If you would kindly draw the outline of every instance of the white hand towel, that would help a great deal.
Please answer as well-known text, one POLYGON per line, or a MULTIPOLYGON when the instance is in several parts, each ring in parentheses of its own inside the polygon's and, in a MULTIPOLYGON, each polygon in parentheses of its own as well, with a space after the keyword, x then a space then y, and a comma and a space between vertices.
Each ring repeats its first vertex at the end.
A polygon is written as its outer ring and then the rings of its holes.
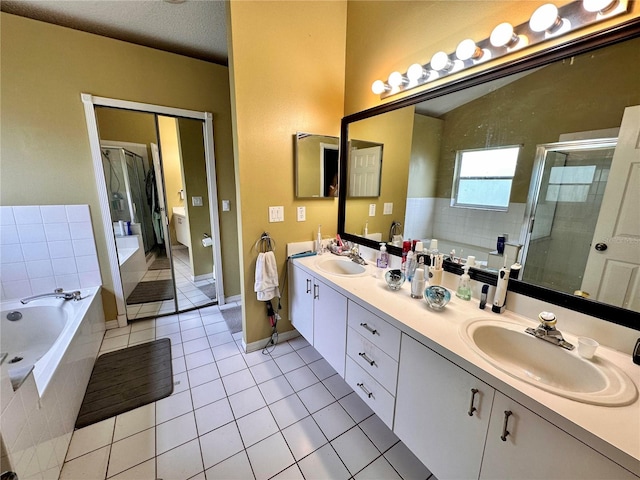
POLYGON ((272 251, 259 253, 256 263, 255 279, 254 290, 257 294, 258 301, 265 301, 270 300, 276 297, 280 297, 277 267, 275 256, 272 251))

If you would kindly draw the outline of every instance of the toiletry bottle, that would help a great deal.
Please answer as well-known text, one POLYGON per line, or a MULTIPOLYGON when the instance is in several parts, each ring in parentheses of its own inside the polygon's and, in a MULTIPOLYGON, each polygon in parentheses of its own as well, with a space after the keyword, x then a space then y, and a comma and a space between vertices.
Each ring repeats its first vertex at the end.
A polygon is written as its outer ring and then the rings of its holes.
POLYGON ((321 225, 319 225, 318 228, 317 236, 315 244, 315 250, 318 255, 321 255, 323 252, 322 242, 321 225))
POLYGON ((422 298, 425 287, 425 277, 424 260, 421 256, 419 266, 415 270, 413 277, 411 281, 411 298, 422 298))
POLYGON ((503 313, 506 307, 506 299, 508 283, 510 271, 506 266, 507 259, 505 255, 504 266, 499 270, 496 290, 495 294, 492 307, 492 312, 497 313, 503 313))
POLYGON ((464 273, 460 276, 459 283, 456 293, 456 296, 464 300, 470 300, 471 296, 470 277, 468 273, 470 265, 467 264, 463 267, 464 273))
POLYGON ((414 273, 417 266, 416 262, 415 253, 412 248, 407 252, 406 263, 406 270, 405 274, 407 281, 411 282, 414 273))
POLYGON ((403 241, 402 254, 402 259, 401 268, 402 272, 406 275, 407 261, 407 257, 408 253, 411 249, 411 244, 410 240, 405 240, 407 241, 403 241))
POLYGON ((380 243, 380 251, 379 256, 377 262, 377 266, 382 269, 384 269, 388 267, 389 259, 389 255, 387 251, 386 245, 384 243, 380 243))

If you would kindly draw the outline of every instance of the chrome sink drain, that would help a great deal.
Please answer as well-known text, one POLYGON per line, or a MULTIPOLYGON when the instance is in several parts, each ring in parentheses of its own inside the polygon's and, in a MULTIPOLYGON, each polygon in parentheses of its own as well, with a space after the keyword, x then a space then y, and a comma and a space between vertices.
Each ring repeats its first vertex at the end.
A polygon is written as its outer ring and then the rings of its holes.
POLYGON ((15 321, 20 320, 23 316, 21 312, 19 311, 12 311, 8 313, 6 317, 9 321, 15 321))

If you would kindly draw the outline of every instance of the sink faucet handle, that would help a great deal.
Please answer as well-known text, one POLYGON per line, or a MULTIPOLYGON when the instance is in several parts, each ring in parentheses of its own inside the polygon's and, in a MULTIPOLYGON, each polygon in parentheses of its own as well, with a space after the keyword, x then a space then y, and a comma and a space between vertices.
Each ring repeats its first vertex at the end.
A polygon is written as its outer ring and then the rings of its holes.
POLYGON ((554 328, 557 322, 557 319, 554 313, 545 311, 544 311, 539 314, 538 319, 540 321, 541 325, 548 329, 554 328))

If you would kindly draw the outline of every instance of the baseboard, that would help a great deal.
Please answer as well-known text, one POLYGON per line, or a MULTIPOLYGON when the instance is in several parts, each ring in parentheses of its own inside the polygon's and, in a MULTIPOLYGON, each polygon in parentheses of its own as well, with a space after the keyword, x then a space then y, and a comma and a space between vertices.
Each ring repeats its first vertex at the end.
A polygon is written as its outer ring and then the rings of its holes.
POLYGON ((241 302, 242 297, 241 296, 239 293, 238 295, 236 295, 225 297, 225 304, 231 303, 234 302, 241 302))
MULTIPOLYGON (((246 344, 243 337, 242 346, 246 354, 263 349, 269 340, 269 337, 260 340, 255 342, 251 342, 250 344, 246 344)), ((297 337, 300 336, 299 332, 294 329, 289 331, 278 334, 278 343, 282 343, 297 337)))
POLYGON ((119 320, 113 319, 115 320, 106 321, 105 326, 106 330, 114 329, 119 328, 118 321, 119 320))

